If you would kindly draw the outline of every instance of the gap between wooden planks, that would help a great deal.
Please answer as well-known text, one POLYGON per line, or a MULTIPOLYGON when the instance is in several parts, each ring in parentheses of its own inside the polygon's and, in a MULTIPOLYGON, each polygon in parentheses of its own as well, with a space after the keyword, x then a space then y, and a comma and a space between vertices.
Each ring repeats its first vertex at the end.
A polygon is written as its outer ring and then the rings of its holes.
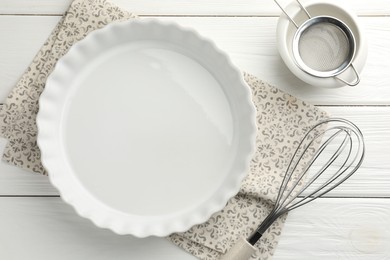
MULTIPOLYGON (((273 0, 231 0, 227 1, 213 0, 166 0, 162 1, 158 0, 112 0, 110 1, 125 9, 140 15, 162 15, 199 16, 278 16, 281 12, 273 0)), ((50 15, 60 15, 64 13, 73 0, 65 0, 53 2, 52 0, 2 0, 0 7, 0 14, 9 14, 13 15, 17 14, 50 15)), ((390 14, 390 6, 387 0, 329 0, 343 5, 360 15, 374 16, 390 14)), ((281 4, 284 6, 291 2, 291 0, 280 0, 281 4)), ((308 2, 303 0, 302 3, 308 2)))
MULTIPOLYGON (((369 53, 367 62, 362 74, 362 82, 355 88, 346 87, 337 89, 324 89, 314 88, 297 79, 285 66, 277 51, 275 34, 277 17, 238 18, 210 17, 206 18, 194 17, 165 17, 160 19, 177 22, 185 26, 193 27, 203 35, 214 40, 219 47, 230 54, 233 61, 239 68, 255 75, 289 93, 301 99, 317 105, 368 105, 383 106, 390 105, 390 89, 388 85, 390 81, 390 62, 390 53, 389 49, 390 43, 390 17, 364 17, 360 19, 366 30, 366 34, 369 41, 369 53)), ((60 17, 34 16, 0 16, 0 34, 7 35, 0 43, 0 100, 4 100, 8 93, 17 81, 47 37, 52 29, 58 21, 60 17)))

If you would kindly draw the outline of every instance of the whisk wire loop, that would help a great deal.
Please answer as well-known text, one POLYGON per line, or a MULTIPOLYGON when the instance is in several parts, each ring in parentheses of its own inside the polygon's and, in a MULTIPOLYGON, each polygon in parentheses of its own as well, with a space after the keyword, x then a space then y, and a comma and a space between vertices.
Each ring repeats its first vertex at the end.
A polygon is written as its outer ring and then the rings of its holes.
POLYGON ((299 143, 288 165, 277 196, 274 207, 269 214, 255 231, 248 239, 248 243, 254 245, 277 218, 294 209, 302 206, 316 199, 333 190, 350 177, 362 164, 365 153, 365 147, 362 133, 356 125, 347 120, 339 118, 331 118, 318 123, 309 129, 299 143), (314 167, 319 164, 318 170, 314 167))
MULTIPOLYGON (((294 182, 293 185, 286 194, 283 192, 278 193, 278 198, 276 201, 276 205, 279 205, 278 208, 287 207, 294 199, 302 194, 306 188, 314 182, 318 177, 323 170, 327 168, 328 165, 333 162, 330 161, 316 174, 303 186, 299 189, 301 190, 295 191, 296 187, 299 185, 312 165, 331 141, 339 134, 340 130, 332 135, 331 137, 324 142, 314 155, 312 159, 306 164, 304 168, 294 182), (294 197, 290 197, 295 190, 294 197)), ((291 178, 296 171, 302 160, 304 156, 317 140, 318 139, 322 138, 326 131, 322 131, 314 136, 306 146, 305 143, 308 139, 310 137, 311 131, 308 131, 304 137, 300 142, 291 159, 286 171, 286 173, 281 186, 280 189, 286 191, 287 189, 287 185, 291 180, 291 178)))
MULTIPOLYGON (((296 197, 298 197, 324 173, 341 154, 345 148, 351 140, 348 131, 340 130, 334 134, 323 144, 321 146, 313 159, 305 167, 304 173, 301 175, 305 175, 309 171, 310 167, 315 161, 322 153, 330 141, 334 140, 339 134, 343 132, 347 133, 344 138, 342 142, 339 146, 336 151, 325 165, 308 180, 304 186, 303 185, 296 197)), ((302 198, 296 200, 297 201, 290 205, 296 198, 291 198, 289 203, 286 203, 285 206, 289 210, 299 207, 321 196, 324 192, 318 193, 342 175, 344 171, 341 171, 345 166, 350 156, 351 152, 351 146, 350 146, 348 154, 340 167, 327 181, 323 183, 316 189, 302 198)))

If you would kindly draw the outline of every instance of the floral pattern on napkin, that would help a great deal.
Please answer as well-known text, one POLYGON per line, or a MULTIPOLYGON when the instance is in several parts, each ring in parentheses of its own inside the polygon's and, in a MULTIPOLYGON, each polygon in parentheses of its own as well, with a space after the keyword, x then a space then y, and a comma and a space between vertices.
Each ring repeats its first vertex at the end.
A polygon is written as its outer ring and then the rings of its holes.
MULTIPOLYGON (((258 128, 256 153, 251 163, 249 174, 243 182, 239 194, 230 200, 222 211, 216 213, 205 223, 193 227, 187 232, 171 235, 168 239, 200 259, 217 259, 232 246, 239 237, 246 237, 255 229, 271 210, 287 164, 299 140, 310 126, 327 117, 326 113, 287 94, 251 75, 244 73, 244 77, 252 91, 254 103, 257 109, 257 122, 258 128)), ((9 140, 3 156, 4 160, 19 167, 43 174, 47 174, 40 161, 40 151, 36 144, 37 130, 35 119, 38 111, 38 99, 45 86, 46 79, 53 69, 58 59, 63 56, 74 43, 82 39, 90 32, 112 22, 131 19, 136 16, 125 11, 104 0, 75 0, 65 14, 8 97, 5 103, 0 108, 0 134, 9 140)), ((286 217, 277 220, 256 245, 258 250, 252 259, 270 259, 275 249, 286 217)))

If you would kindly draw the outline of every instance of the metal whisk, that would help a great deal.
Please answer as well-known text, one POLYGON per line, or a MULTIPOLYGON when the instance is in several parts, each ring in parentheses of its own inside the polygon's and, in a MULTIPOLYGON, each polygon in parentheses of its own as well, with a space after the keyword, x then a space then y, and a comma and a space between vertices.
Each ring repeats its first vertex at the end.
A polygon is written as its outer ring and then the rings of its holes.
POLYGON ((292 210, 304 205, 320 197, 329 192, 338 186, 351 176, 361 166, 365 152, 365 147, 362 133, 357 126, 348 120, 337 118, 332 118, 323 121, 315 125, 308 131, 300 142, 292 157, 287 169, 279 190, 274 207, 270 213, 248 239, 242 238, 221 258, 225 260, 248 260, 255 251, 254 245, 277 218, 292 210))

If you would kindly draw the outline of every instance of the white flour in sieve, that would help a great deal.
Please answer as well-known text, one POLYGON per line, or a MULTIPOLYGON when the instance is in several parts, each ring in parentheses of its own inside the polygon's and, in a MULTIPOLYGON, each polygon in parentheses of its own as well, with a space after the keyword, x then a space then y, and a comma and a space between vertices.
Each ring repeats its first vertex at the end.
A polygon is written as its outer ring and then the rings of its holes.
POLYGON ((327 22, 323 22, 311 25, 303 31, 299 39, 298 46, 300 56, 303 62, 309 67, 314 70, 324 72, 331 71, 340 67, 348 60, 349 50, 350 43, 347 36, 342 29, 341 29, 335 24, 327 22))

